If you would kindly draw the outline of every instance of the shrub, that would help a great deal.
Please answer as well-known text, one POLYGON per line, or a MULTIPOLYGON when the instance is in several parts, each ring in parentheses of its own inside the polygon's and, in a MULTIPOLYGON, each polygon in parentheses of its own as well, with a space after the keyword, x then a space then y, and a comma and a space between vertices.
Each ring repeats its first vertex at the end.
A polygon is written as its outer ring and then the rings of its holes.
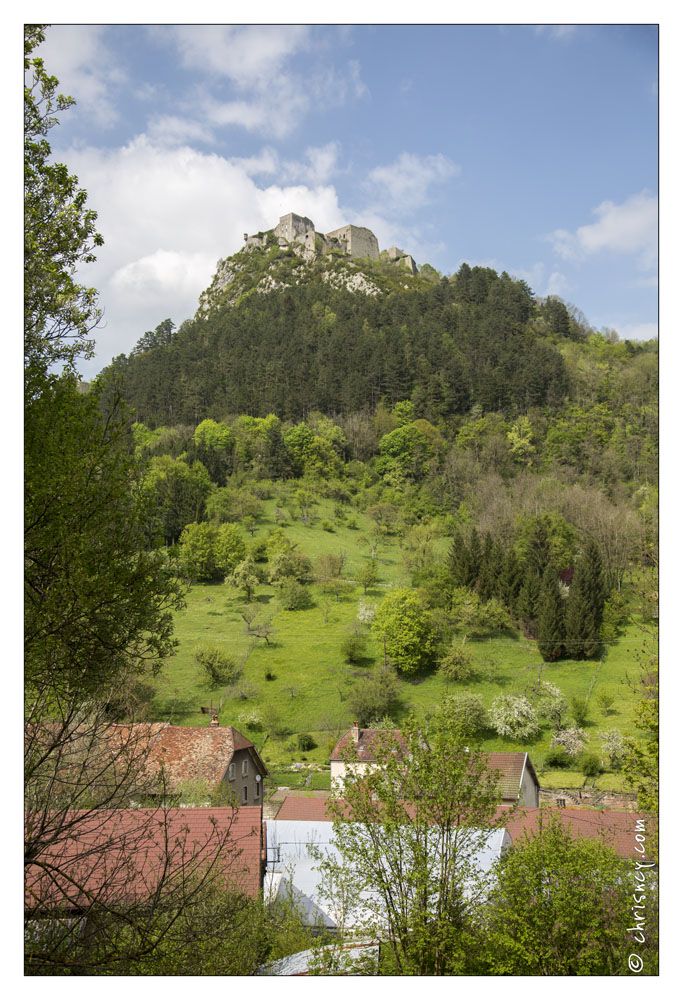
POLYGON ((602 712, 605 716, 609 715, 611 709, 615 700, 614 696, 606 692, 601 692, 597 698, 597 702, 602 712))
POLYGON ((390 670, 380 669, 370 677, 360 679, 352 689, 349 696, 349 704, 354 716, 361 726, 367 726, 371 720, 387 714, 396 698, 398 691, 398 683, 395 673, 390 670))
POLYGON ((559 745, 550 749, 546 755, 544 763, 546 768, 568 768, 572 763, 572 759, 566 750, 559 745))
POLYGON ((335 529, 334 525, 329 520, 325 519, 321 521, 321 528, 325 531, 333 533, 335 529))
POLYGON ((578 727, 585 725, 588 715, 587 708, 584 699, 574 696, 571 700, 571 714, 578 727))
POLYGON ((582 772, 586 777, 594 777, 601 773, 602 768, 600 759, 597 754, 584 751, 579 758, 579 765, 582 772))
POLYGON ((439 663, 439 673, 450 681, 461 682, 468 681, 477 676, 477 671, 473 663, 472 656, 465 650, 461 641, 454 639, 451 646, 439 663))
POLYGON ((263 728, 263 719, 261 714, 256 708, 240 713, 237 720, 240 725, 250 729, 258 731, 263 728))
POLYGON ((268 556, 265 539, 258 539, 251 543, 249 550, 249 554, 254 562, 267 562, 268 556))
POLYGON ((450 716, 453 723, 453 727, 464 740, 473 739, 489 728, 489 718, 480 695, 465 693, 447 699, 450 716))
POLYGON ((582 751, 587 738, 585 733, 582 729, 572 728, 569 728, 558 731, 551 741, 551 747, 559 747, 565 750, 570 756, 575 757, 582 751))
POLYGON ((203 677, 207 678, 212 686, 223 684, 234 683, 240 675, 240 668, 233 658, 216 646, 208 644, 203 644, 196 647, 193 651, 194 658, 203 677))
POLYGON ((286 578, 282 584, 280 595, 280 599, 283 609, 292 611, 305 609, 311 606, 311 597, 308 588, 301 584, 295 578, 286 578))
POLYGON ((298 748, 302 751, 308 751, 314 749, 317 745, 315 741, 311 735, 307 733, 300 733, 297 738, 297 742, 298 748))
POLYGON ((538 734, 540 727, 536 712, 527 698, 521 695, 501 694, 494 701, 488 714, 493 727, 499 735, 516 739, 532 739, 538 734))
POLYGON ((350 517, 346 524, 347 528, 351 530, 356 530, 358 529, 356 517, 350 517))
POLYGON ((347 662, 354 663, 358 663, 364 659, 366 652, 366 638, 357 632, 351 632, 344 636, 341 643, 341 652, 347 662))

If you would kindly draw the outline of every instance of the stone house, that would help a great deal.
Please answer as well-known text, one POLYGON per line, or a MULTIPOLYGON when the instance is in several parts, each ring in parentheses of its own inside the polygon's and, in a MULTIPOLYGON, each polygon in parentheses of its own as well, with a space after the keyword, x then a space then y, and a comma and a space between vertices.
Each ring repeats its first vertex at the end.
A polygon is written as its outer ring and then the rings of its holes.
POLYGON ((241 806, 261 806, 263 798, 263 781, 268 772, 253 743, 231 726, 221 726, 215 718, 208 727, 174 726, 168 723, 140 723, 115 727, 130 745, 144 750, 144 770, 153 793, 158 790, 161 774, 167 791, 177 792, 185 782, 206 781, 211 792, 221 784, 234 793, 235 802, 241 806))

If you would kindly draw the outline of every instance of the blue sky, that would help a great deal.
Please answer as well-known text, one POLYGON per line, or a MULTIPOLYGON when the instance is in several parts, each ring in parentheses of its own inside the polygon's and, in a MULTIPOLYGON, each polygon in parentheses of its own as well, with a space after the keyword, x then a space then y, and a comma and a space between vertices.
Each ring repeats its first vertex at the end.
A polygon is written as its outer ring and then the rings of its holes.
POLYGON ((194 314, 199 293, 209 284, 217 260, 239 250, 245 233, 272 227, 286 211, 308 215, 322 232, 349 222, 373 228, 382 248, 395 244, 449 275, 465 260, 525 278, 537 295, 557 294, 580 308, 593 326, 615 328, 622 337, 648 338, 657 334, 657 28, 650 26, 261 26, 52 26, 39 54, 78 104, 49 135, 54 151, 79 176, 106 243, 81 278, 99 289, 106 322, 97 334, 97 359, 80 367, 87 378, 168 315, 178 324, 194 314))

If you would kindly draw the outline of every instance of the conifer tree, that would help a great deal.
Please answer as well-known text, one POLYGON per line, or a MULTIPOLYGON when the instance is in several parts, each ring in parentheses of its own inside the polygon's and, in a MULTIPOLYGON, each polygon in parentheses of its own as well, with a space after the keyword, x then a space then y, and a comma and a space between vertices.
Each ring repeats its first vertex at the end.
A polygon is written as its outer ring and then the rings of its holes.
POLYGON ((498 539, 494 541, 488 531, 485 540, 481 570, 479 576, 478 595, 484 602, 496 595, 498 581, 502 573, 504 556, 502 547, 498 539))
POLYGON ((552 566, 548 565, 542 581, 539 603, 538 631, 537 636, 538 648, 545 662, 549 662, 560 658, 564 652, 565 624, 564 606, 558 585, 557 573, 552 566))
POLYGON ((518 597, 522 583, 522 571, 514 549, 510 548, 503 556, 502 569, 496 585, 496 591, 495 596, 511 611, 516 608, 518 597))
POLYGON ((590 540, 586 545, 575 569, 567 603, 566 628, 566 645, 568 655, 575 659, 594 658, 598 653, 601 645, 600 634, 605 600, 607 595, 600 553, 596 543, 590 540))

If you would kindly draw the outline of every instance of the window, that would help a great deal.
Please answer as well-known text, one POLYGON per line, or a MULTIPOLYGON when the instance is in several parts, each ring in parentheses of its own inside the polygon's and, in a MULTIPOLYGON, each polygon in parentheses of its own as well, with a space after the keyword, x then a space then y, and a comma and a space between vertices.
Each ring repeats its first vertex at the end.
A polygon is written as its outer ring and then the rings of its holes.
POLYGON ((257 799, 259 798, 260 790, 260 782, 255 783, 255 789, 254 798, 257 799))
POLYGON ((229 780, 234 780, 235 776, 235 764, 231 763, 229 766, 228 772, 228 776, 229 780))
POLYGON ((242 762, 242 776, 247 776, 248 774, 248 761, 249 760, 245 759, 242 762))
POLYGON ((563 798, 557 798, 556 801, 557 806, 561 808, 565 808, 566 806, 566 800, 563 798))
POLYGON ((248 802, 248 786, 243 786, 242 802, 245 804, 248 802))

